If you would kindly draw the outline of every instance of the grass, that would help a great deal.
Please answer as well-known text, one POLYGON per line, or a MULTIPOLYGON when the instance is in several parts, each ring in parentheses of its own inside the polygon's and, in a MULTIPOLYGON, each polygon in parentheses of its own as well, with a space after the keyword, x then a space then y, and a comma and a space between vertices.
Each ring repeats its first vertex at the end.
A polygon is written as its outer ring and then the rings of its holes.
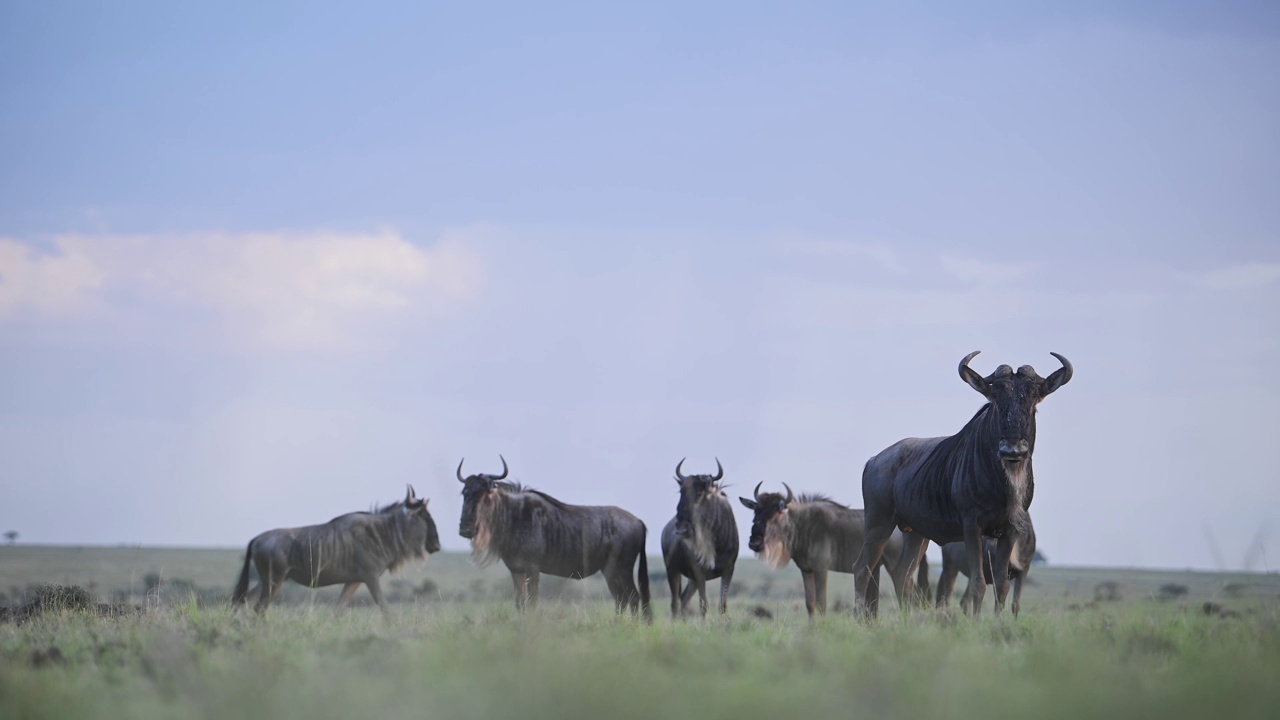
POLYGON ((397 608, 388 622, 372 611, 355 611, 336 620, 329 609, 285 608, 264 619, 189 604, 126 620, 93 618, 66 613, 19 626, 0 626, 0 716, 15 718, 411 717, 470 718, 509 716, 584 718, 829 716, 841 717, 1072 717, 1097 714, 1175 717, 1271 717, 1280 699, 1280 621, 1275 608, 1228 620, 1167 605, 1148 608, 1135 604, 1102 611, 1029 613, 1020 620, 959 618, 949 613, 892 614, 870 625, 836 615, 811 625, 802 619, 758 620, 734 615, 702 622, 644 624, 614 617, 606 607, 557 604, 520 618, 505 604, 397 608))
MULTIPOLYGON (((1280 577, 1037 568, 1038 584, 1027 589, 1022 618, 985 616, 975 621, 952 612, 885 613, 870 624, 836 612, 812 625, 804 618, 795 569, 772 574, 745 558, 740 573, 743 589, 724 618, 671 622, 659 597, 654 625, 614 616, 601 587, 571 583, 564 602, 547 603, 534 613, 518 616, 508 598, 461 602, 435 600, 398 603, 388 619, 369 607, 336 616, 326 601, 274 607, 265 619, 175 594, 138 617, 102 618, 71 610, 55 610, 24 624, 0 623, 0 718, 380 718, 486 718, 518 715, 531 718, 782 717, 1087 717, 1091 715, 1161 717, 1272 717, 1280 701, 1280 577), (1120 600, 1089 605, 1098 582, 1118 582, 1120 600), (1180 602, 1155 600, 1159 587, 1177 581, 1189 589, 1180 602), (1203 602, 1221 602, 1230 612, 1207 615, 1203 602), (761 620, 748 611, 760 605, 776 616, 761 620)), ((445 597, 473 586, 506 580, 446 555, 428 566, 445 597)), ((0 583, 75 582, 73 575, 28 576, 0 550, 0 583)), ((228 550, 225 565, 211 563, 220 578, 234 574, 238 553, 228 550)), ((851 583, 838 575, 832 589, 851 583)))

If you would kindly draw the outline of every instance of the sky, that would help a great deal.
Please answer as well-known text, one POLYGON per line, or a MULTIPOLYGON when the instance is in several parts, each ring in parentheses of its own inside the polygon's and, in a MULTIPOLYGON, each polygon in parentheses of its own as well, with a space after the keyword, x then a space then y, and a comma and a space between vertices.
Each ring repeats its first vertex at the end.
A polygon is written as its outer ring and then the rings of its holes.
MULTIPOLYGON (((496 473, 502 453, 514 478, 573 503, 621 505, 646 521, 651 552, 677 501, 673 470, 712 472, 719 457, 733 496, 789 485, 858 506, 864 461, 900 438, 958 432, 983 402, 956 374, 959 358, 976 349, 975 370, 1030 364, 1047 377, 1059 352, 1075 364, 1075 379, 1039 406, 1034 516, 1040 547, 1053 564, 1277 570, 1280 556, 1280 6, 1268 2, 647 3, 607 8, 598 3, 189 4, 185 3, 0 3, 0 527, 35 543, 240 546, 263 529, 311 524, 399 497, 407 482, 429 498, 446 550, 467 547, 456 531, 461 502, 453 468, 496 473)), ((751 518, 735 501, 744 552, 751 518)))

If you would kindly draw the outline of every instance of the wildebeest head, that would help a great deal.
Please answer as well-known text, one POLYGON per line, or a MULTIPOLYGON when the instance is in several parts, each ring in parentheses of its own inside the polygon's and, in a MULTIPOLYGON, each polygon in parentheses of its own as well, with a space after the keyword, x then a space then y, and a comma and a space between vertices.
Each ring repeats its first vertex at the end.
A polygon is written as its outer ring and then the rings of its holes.
POLYGON ((787 510, 788 505, 794 501, 794 495, 790 487, 786 483, 782 483, 787 491, 785 496, 779 493, 770 493, 760 494, 761 481, 756 487, 753 493, 753 499, 740 497, 740 502, 754 513, 748 546, 751 551, 758 553, 764 552, 766 535, 769 523, 787 510))
POLYGON ((717 483, 723 478, 724 471, 717 457, 717 472, 714 476, 709 474, 687 475, 682 474, 683 458, 677 466, 675 479, 680 488, 680 498, 677 506, 676 519, 676 532, 680 538, 690 538, 693 534, 693 522, 698 505, 720 494, 720 489, 717 483))
POLYGON ((456 472, 457 478, 462 484, 463 505, 459 528, 460 536, 467 539, 473 539, 476 534, 476 525, 477 511, 481 502, 492 493, 497 491, 499 482, 506 478, 508 474, 508 467, 504 458, 500 455, 503 466, 502 475, 484 474, 474 474, 464 478, 462 474, 462 466, 465 458, 460 463, 456 472))
POLYGON ((424 525, 423 543, 422 550, 429 554, 433 554, 439 552, 441 548, 436 524, 428 509, 429 499, 423 498, 418 498, 412 485, 408 485, 406 497, 403 503, 399 503, 399 511, 410 517, 418 520, 424 525))
POLYGON ((1060 354, 1051 353, 1063 366, 1046 378, 1041 378, 1030 365, 1024 365, 1015 372, 1009 365, 1001 365, 990 375, 984 378, 967 366, 969 362, 979 351, 974 351, 963 358, 959 366, 961 378, 990 401, 999 427, 999 456, 1006 462, 1015 463, 1028 457, 1033 450, 1035 438, 1034 413, 1037 403, 1069 381, 1073 372, 1072 364, 1060 354))

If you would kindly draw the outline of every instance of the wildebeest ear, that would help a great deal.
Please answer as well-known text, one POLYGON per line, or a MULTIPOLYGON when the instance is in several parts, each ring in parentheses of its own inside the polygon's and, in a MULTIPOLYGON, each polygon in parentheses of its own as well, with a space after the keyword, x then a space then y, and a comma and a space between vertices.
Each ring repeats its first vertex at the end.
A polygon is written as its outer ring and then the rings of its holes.
POLYGON ((959 364, 959 373, 961 378, 974 389, 985 396, 989 394, 989 386, 985 379, 981 377, 978 373, 969 367, 968 364, 973 357, 977 355, 981 351, 974 351, 965 356, 959 364))
POLYGON ((741 497, 739 499, 742 504, 749 509, 755 510, 759 507, 755 501, 745 498, 741 497))

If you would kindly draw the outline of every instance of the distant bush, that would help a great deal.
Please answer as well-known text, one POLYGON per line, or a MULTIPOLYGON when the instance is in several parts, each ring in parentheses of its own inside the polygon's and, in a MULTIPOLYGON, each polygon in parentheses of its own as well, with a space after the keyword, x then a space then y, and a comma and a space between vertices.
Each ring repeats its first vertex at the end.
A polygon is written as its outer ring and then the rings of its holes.
POLYGON ((440 592, 438 583, 430 578, 426 578, 416 587, 412 591, 414 597, 429 600, 435 600, 440 598, 440 592))
POLYGON ((80 586, 71 585, 67 586, 51 584, 38 586, 33 596, 31 604, 40 608, 44 612, 95 610, 96 606, 92 594, 80 586))
POLYGON ((1095 585, 1094 595, 1095 601, 1100 602, 1121 600, 1120 585, 1114 581, 1105 581, 1095 585))

